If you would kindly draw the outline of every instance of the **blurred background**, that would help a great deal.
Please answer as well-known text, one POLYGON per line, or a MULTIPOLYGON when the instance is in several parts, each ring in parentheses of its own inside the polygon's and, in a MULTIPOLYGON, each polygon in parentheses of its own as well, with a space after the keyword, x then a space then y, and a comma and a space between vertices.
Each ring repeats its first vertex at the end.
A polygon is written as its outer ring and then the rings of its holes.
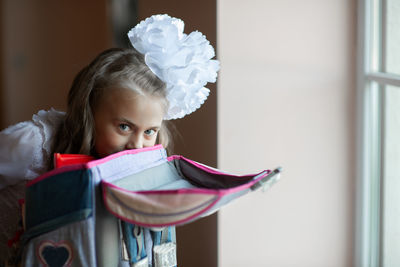
POLYGON ((56 1, 0 0, 0 125, 2 129, 19 121, 28 120, 40 109, 66 109, 66 97, 74 75, 103 50, 110 47, 127 45, 126 32, 141 20, 153 14, 164 13, 185 20, 185 33, 197 30, 205 34, 215 48, 221 67, 217 85, 209 85, 211 96, 200 110, 175 123, 180 134, 176 141, 174 152, 203 163, 237 174, 253 173, 282 166, 284 170, 281 181, 265 193, 257 192, 237 200, 214 215, 191 224, 177 228, 179 266, 230 266, 258 266, 333 267, 353 265, 355 240, 356 128, 356 57, 357 0, 351 0, 278 0, 205 0, 201 1, 177 0, 118 0, 56 1))

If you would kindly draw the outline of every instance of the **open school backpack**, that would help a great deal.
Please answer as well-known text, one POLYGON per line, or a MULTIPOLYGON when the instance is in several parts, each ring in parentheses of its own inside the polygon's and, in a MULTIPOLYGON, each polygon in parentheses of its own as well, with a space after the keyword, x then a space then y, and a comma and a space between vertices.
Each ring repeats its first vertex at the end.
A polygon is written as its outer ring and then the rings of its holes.
POLYGON ((51 171, 33 180, 27 185, 25 215, 25 232, 22 237, 23 247, 21 254, 23 266, 176 266, 176 255, 174 226, 185 224, 213 213, 231 201, 262 186, 268 186, 278 180, 280 169, 263 171, 257 174, 240 176, 228 174, 178 155, 168 157, 165 150, 160 144, 151 148, 123 151, 98 160, 61 167, 51 171))

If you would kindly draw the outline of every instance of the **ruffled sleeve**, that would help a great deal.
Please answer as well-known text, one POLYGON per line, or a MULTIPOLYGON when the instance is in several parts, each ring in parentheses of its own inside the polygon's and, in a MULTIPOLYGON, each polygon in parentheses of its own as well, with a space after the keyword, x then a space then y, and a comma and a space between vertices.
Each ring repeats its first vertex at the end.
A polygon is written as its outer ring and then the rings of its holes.
POLYGON ((31 121, 22 122, 9 127, 0 132, 0 189, 20 182, 26 180, 31 180, 47 171, 51 155, 51 147, 56 130, 59 126, 63 119, 65 114, 50 108, 49 112, 42 110, 33 116, 31 121))

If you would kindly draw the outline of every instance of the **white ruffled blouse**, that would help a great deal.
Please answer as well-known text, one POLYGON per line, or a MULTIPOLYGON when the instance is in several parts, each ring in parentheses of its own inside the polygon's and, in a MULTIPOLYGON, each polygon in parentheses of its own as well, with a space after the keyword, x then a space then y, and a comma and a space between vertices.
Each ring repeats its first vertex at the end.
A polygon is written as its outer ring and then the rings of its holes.
POLYGON ((0 132, 0 232, 0 266, 13 254, 14 248, 8 246, 8 242, 13 239, 18 228, 21 219, 20 208, 18 203, 18 199, 23 198, 25 190, 25 182, 35 178, 48 170, 50 161, 51 153, 51 148, 56 130, 64 118, 65 114, 53 109, 46 111, 42 110, 33 116, 31 121, 20 122, 7 128, 0 132))
POLYGON ((16 184, 20 182, 33 179, 42 174, 48 170, 51 154, 51 147, 56 130, 64 117, 66 113, 51 109, 47 111, 42 110, 33 116, 31 121, 21 122, 7 128, 0 132, 0 190, 10 185, 16 184))

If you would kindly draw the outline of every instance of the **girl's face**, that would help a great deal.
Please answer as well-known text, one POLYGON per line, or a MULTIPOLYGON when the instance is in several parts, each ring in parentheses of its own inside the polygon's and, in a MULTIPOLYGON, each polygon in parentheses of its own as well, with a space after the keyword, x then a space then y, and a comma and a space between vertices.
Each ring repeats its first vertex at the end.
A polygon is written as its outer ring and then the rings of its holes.
POLYGON ((162 123, 165 111, 165 106, 162 98, 153 96, 143 96, 138 94, 132 90, 123 88, 110 88, 105 91, 96 104, 93 111, 95 124, 95 151, 100 158, 123 150, 132 149, 154 146, 162 123))

